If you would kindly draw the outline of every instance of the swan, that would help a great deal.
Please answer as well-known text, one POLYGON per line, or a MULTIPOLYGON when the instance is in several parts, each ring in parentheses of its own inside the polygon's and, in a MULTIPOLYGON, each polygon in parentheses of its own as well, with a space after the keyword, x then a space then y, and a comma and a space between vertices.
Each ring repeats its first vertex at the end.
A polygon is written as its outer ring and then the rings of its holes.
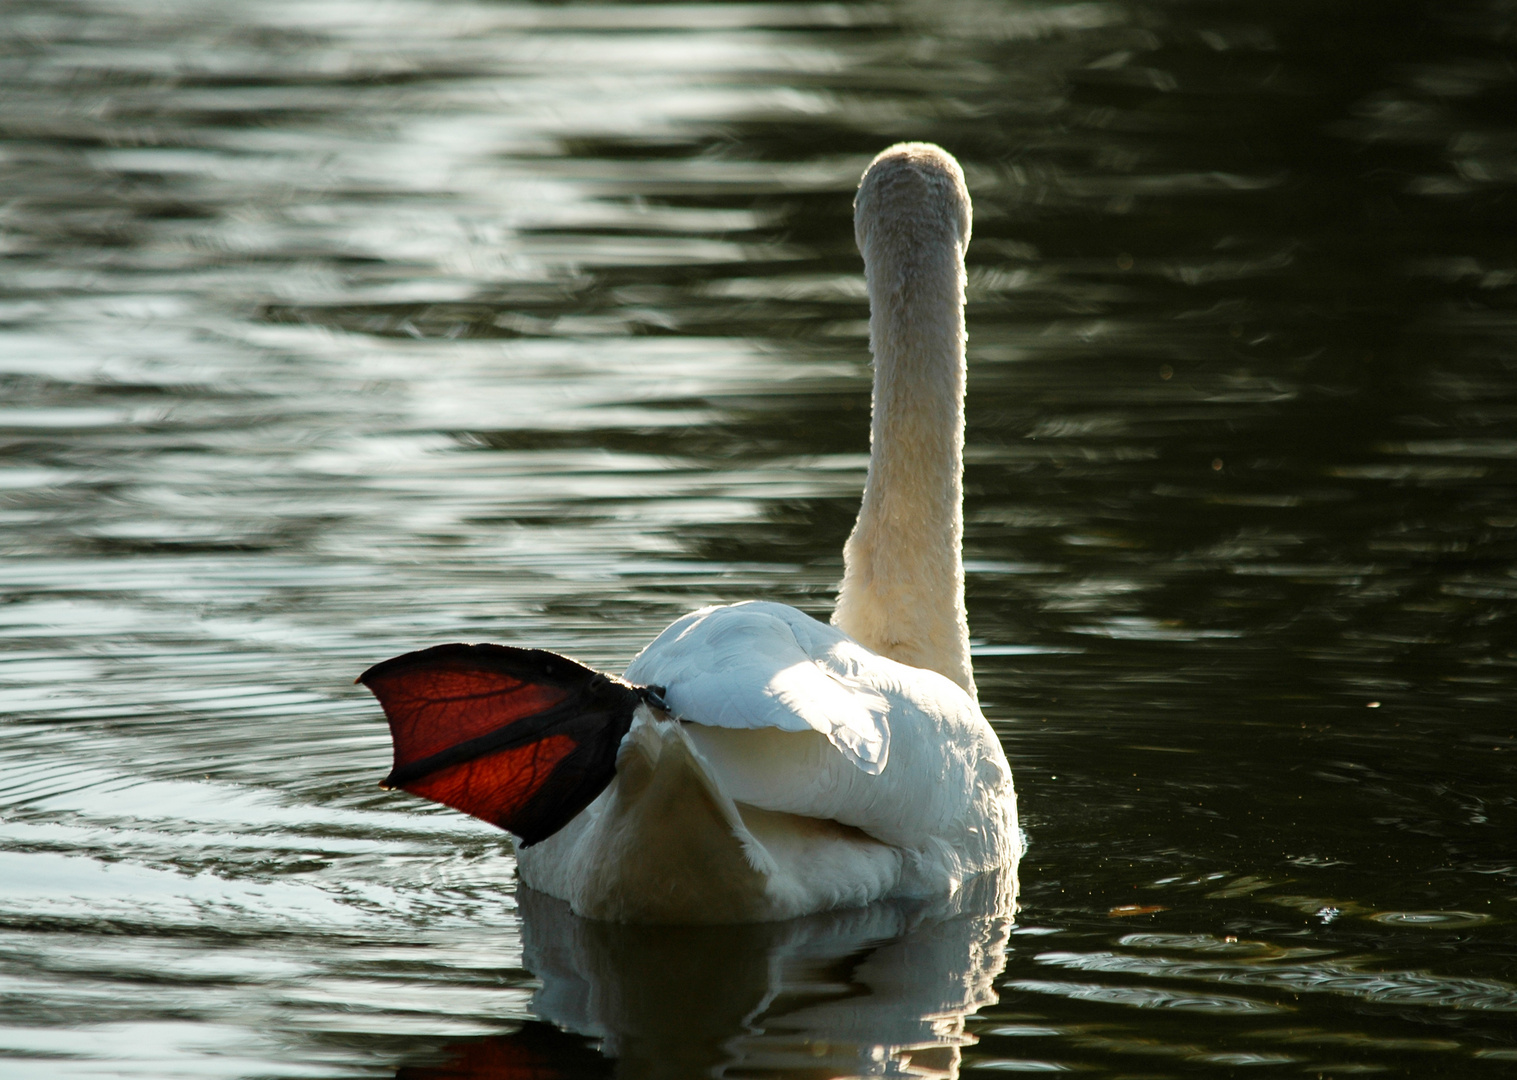
POLYGON ((971 230, 971 203, 958 162, 934 144, 904 142, 879 153, 862 175, 855 201, 855 237, 865 263, 874 365, 870 458, 860 512, 844 550, 844 575, 830 626, 786 605, 756 601, 699 609, 670 624, 617 679, 550 652, 493 645, 441 645, 380 663, 359 676, 385 709, 394 742, 395 766, 385 783, 472 813, 515 834, 520 882, 566 902, 578 916, 627 923, 725 923, 778 920, 891 898, 952 896, 978 874, 1015 867, 1022 851, 1011 771, 998 739, 980 711, 971 667, 961 551, 965 379, 964 256, 971 230))

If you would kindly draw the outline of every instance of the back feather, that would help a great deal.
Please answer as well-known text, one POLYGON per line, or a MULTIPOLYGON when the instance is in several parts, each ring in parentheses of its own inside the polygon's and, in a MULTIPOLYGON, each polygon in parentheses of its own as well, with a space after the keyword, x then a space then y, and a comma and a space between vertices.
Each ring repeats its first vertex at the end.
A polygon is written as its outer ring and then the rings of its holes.
POLYGON ((734 729, 774 729, 793 732, 815 731, 823 735, 855 768, 875 776, 887 766, 890 749, 889 701, 858 677, 874 656, 840 631, 785 605, 763 601, 700 609, 674 622, 639 654, 625 672, 629 682, 665 687, 664 699, 676 716, 705 726, 734 729))

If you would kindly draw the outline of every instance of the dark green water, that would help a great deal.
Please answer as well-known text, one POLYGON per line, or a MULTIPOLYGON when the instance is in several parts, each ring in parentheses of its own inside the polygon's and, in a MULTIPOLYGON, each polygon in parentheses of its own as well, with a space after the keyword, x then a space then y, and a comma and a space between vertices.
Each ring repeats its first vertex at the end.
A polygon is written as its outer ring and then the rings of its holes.
POLYGON ((9 0, 0 4, 0 1074, 19 1077, 843 1076, 1062 1071, 1108 1076, 1509 1076, 1517 1046, 1517 8, 1506 2, 544 4, 9 0), (669 619, 700 603, 765 597, 828 613, 866 462, 869 367, 850 192, 871 155, 901 138, 938 141, 963 160, 973 196, 966 555, 980 692, 1013 760, 1029 842, 1015 923, 978 897, 956 912, 884 907, 769 927, 657 932, 590 925, 515 889, 509 843, 480 823, 373 787, 389 765, 385 728, 353 676, 390 654, 451 639, 533 643, 618 669, 669 619))

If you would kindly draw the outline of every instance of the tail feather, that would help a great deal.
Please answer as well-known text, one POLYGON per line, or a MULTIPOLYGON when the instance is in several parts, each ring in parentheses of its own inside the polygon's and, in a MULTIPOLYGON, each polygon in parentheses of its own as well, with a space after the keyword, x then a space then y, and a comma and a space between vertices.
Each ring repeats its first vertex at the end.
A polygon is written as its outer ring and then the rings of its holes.
MULTIPOLYGON (((656 923, 713 923, 779 919, 831 907, 856 906, 885 896, 901 876, 902 853, 837 822, 762 810, 736 802, 725 789, 722 772, 704 756, 694 735, 703 729, 642 710, 636 715, 629 735, 622 743, 616 783, 572 826, 539 847, 518 853, 523 883, 568 901, 576 914, 610 921, 656 923)), ((807 737, 785 732, 784 738, 807 737)))

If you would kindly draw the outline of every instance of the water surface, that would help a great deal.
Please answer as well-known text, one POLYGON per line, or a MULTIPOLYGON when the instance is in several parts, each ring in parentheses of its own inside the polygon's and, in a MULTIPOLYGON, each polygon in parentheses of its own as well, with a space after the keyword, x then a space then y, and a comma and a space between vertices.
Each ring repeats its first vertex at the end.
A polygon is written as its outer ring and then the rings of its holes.
POLYGON ((1501 1075, 1517 1060, 1517 787, 1511 689, 1517 658, 1517 22, 1501 2, 660 4, 71 2, 12 0, 0 17, 0 855, 0 1071, 17 1076, 349 1076, 810 1074, 1078 1071, 1106 1076, 1501 1075), (657 935, 592 926, 516 889, 508 840, 479 822, 374 787, 389 758, 377 709, 351 678, 376 659, 445 640, 491 640, 553 648, 617 670, 670 619, 697 604, 760 597, 829 612, 868 448, 867 308, 849 220, 852 186, 875 151, 909 137, 939 141, 963 160, 973 196, 966 554, 978 684, 1014 765, 1030 842, 1016 918, 995 890, 948 911, 886 906, 775 927, 657 935))

